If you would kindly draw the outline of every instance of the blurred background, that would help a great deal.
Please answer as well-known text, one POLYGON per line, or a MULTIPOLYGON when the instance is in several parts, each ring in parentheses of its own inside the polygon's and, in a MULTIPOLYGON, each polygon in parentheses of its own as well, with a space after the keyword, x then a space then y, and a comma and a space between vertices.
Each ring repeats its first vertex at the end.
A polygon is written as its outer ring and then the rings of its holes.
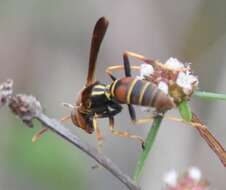
MULTIPOLYGON (((94 25, 100 16, 105 16, 111 22, 100 50, 97 67, 96 78, 106 83, 111 82, 104 71, 107 66, 122 63, 122 53, 126 50, 137 52, 151 58, 156 58, 163 62, 170 57, 176 57, 182 61, 193 62, 192 66, 200 81, 200 89, 209 91, 226 93, 225 83, 226 79, 226 21, 226 1, 199 0, 141 1, 130 0, 120 1, 109 1, 97 0, 93 1, 49 0, 0 0, 0 82, 11 77, 15 83, 15 93, 25 93, 35 95, 41 102, 50 117, 60 118, 71 111, 61 106, 62 102, 73 103, 79 90, 83 87, 87 71, 91 36, 94 25)), ((79 151, 50 132, 46 133, 41 140, 33 145, 31 141, 32 135, 42 127, 37 121, 34 129, 28 129, 5 108, 0 110, 0 119, 1 123, 0 132, 0 189, 9 190, 43 189, 48 190, 74 189, 78 190, 93 189, 127 189, 110 174, 102 168, 95 170, 90 169, 96 163, 79 151)), ((211 149, 199 135, 196 130, 186 125, 164 120, 153 149, 146 164, 140 182, 144 189, 153 189, 157 190, 162 188, 162 177, 164 173, 173 168, 182 171, 191 166, 198 166, 203 172, 204 177, 208 179, 214 189, 224 190, 226 186, 226 170, 211 149)), ((103 151, 109 157, 126 173, 131 176, 134 170, 141 148, 137 142, 128 139, 111 136, 107 126, 107 120, 101 120, 99 124, 105 139, 103 151)), ((222 144, 226 147, 226 131, 225 102, 215 101, 211 102, 193 98, 191 102, 193 111, 199 115, 222 144)), ((132 126, 126 107, 116 118, 117 129, 126 130, 145 137, 151 125, 139 126, 132 126)), ((67 127, 86 142, 96 146, 95 135, 90 135, 70 124, 67 127)), ((168 112, 169 115, 178 115, 177 110, 168 112)), ((134 59, 130 59, 133 63, 137 63, 134 59)))

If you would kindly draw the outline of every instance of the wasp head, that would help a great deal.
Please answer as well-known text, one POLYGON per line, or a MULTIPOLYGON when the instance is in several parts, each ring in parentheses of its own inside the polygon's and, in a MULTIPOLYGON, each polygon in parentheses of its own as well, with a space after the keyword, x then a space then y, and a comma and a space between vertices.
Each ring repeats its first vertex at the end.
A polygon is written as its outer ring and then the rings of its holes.
POLYGON ((86 113, 81 113, 79 110, 79 108, 74 108, 76 109, 73 109, 71 113, 71 117, 73 124, 79 128, 83 129, 84 130, 88 133, 90 134, 93 133, 94 129, 92 119, 93 119, 92 115, 90 115, 86 113))

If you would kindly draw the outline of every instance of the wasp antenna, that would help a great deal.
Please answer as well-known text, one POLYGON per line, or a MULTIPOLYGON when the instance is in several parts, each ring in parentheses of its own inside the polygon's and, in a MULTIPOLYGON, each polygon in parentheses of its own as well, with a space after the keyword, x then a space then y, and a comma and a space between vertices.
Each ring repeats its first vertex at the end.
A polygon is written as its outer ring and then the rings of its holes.
POLYGON ((63 101, 62 105, 65 107, 72 109, 74 109, 75 106, 71 105, 73 104, 65 103, 63 101))

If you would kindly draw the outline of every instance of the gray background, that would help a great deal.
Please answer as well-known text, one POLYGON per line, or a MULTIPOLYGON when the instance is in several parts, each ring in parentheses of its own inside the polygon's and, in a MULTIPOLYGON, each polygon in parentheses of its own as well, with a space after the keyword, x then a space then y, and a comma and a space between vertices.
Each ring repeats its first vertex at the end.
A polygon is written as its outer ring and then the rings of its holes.
MULTIPOLYGON (((15 91, 36 95, 49 115, 58 118, 70 112, 61 106, 61 102, 73 103, 76 95, 83 86, 86 76, 91 34, 95 23, 99 17, 104 16, 108 18, 110 24, 99 54, 96 75, 98 79, 106 83, 111 82, 104 72, 107 66, 122 63, 122 52, 128 50, 143 54, 148 57, 158 59, 164 62, 170 57, 176 57, 182 61, 193 62, 192 66, 200 81, 200 89, 218 92, 226 93, 225 81, 226 57, 226 10, 225 12, 226 2, 222 0, 217 1, 205 0, 137 1, 133 0, 117 1, 92 1, 24 0, 18 1, 9 0, 5 1, 0 0, 0 82, 10 77, 15 80, 15 91)), ((0 147, 0 188, 5 190, 48 189, 126 189, 123 185, 103 169, 92 171, 91 167, 94 162, 69 145, 52 134, 48 133, 40 141, 33 145, 30 139, 37 129, 27 129, 5 109, 0 111, 1 130, 0 147)), ((186 125, 169 121, 164 121, 158 135, 155 145, 147 162, 140 182, 144 189, 162 189, 162 175, 170 169, 174 168, 182 172, 187 168, 194 165, 201 169, 205 178, 209 180, 214 189, 225 190, 225 183, 226 173, 224 168, 208 145, 201 139, 196 130, 186 125)), ((105 138, 103 152, 121 167, 124 172, 131 176, 141 150, 139 144, 130 140, 112 136, 107 128, 107 121, 103 120, 99 123, 105 138)), ((205 122, 211 131, 225 147, 226 143, 225 114, 225 103, 217 101, 210 102, 194 98, 191 102, 192 108, 205 122)), ((150 126, 132 126, 125 108, 123 113, 116 117, 116 124, 118 128, 145 136, 150 126)), ((95 135, 89 135, 80 130, 69 125, 72 131, 80 136, 84 140, 96 146, 95 135)), ((169 115, 178 115, 177 111, 169 111, 169 115)), ((134 59, 130 61, 137 63, 134 59)))

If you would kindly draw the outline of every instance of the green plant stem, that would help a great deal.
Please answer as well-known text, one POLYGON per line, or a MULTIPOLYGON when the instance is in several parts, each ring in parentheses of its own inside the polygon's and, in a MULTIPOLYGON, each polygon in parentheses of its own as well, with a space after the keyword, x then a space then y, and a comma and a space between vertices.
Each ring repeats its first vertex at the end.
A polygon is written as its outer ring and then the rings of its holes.
POLYGON ((137 180, 141 173, 144 166, 144 164, 148 156, 151 149, 152 148, 157 135, 157 133, 160 127, 161 122, 163 118, 163 115, 159 115, 154 118, 151 129, 150 129, 147 137, 145 141, 144 148, 145 146, 144 150, 140 156, 139 160, 138 160, 137 164, 133 177, 134 181, 138 181, 137 180))
POLYGON ((225 94, 221 94, 209 92, 201 91, 195 91, 193 95, 204 99, 213 100, 226 100, 226 96, 225 94))
POLYGON ((181 116, 185 121, 190 122, 192 118, 192 116, 191 109, 187 101, 185 100, 181 102, 178 106, 179 112, 181 116))

